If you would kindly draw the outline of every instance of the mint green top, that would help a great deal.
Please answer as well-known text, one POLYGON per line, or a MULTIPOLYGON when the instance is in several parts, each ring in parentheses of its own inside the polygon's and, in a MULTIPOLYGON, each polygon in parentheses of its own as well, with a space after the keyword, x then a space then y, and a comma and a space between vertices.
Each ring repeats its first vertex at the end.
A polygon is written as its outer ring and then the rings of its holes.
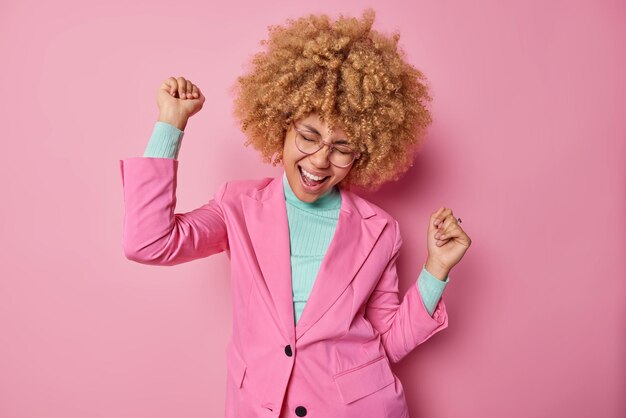
POLYGON ((291 259, 292 282, 295 322, 299 320, 314 283, 322 261, 329 245, 333 237, 338 220, 341 203, 341 194, 337 187, 333 187, 313 202, 309 203, 299 200, 293 192, 284 173, 283 182, 289 224, 291 259))
MULTIPOLYGON (((321 263, 334 234, 338 219, 341 205, 341 194, 336 185, 312 203, 305 202, 298 199, 291 189, 284 172, 283 179, 283 186, 286 202, 290 239, 292 282, 295 323, 299 320, 314 284, 321 263)), ((143 156, 157 158, 173 158, 177 159, 184 132, 174 126, 164 122, 157 121, 143 156)), ((443 281, 436 278, 426 270, 424 265, 418 278, 417 284, 423 303, 431 316, 449 280, 449 276, 443 281)))

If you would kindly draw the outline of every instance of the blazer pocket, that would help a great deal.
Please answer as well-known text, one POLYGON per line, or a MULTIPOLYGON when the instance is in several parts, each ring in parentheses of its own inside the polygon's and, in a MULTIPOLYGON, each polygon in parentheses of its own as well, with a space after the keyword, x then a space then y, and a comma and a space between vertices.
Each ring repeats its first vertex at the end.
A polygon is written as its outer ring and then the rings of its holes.
POLYGON ((387 358, 383 355, 356 367, 336 374, 333 377, 342 399, 345 404, 348 404, 373 393, 394 382, 395 378, 390 368, 387 358))
POLYGON ((233 379, 237 387, 241 388, 243 380, 247 367, 245 362, 239 353, 235 346, 230 345, 227 356, 227 363, 228 371, 233 379))

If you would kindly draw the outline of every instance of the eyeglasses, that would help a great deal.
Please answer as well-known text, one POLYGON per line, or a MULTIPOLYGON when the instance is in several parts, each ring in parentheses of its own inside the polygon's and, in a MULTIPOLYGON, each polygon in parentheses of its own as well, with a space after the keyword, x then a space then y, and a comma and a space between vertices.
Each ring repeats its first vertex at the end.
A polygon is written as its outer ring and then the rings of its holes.
POLYGON ((292 125, 297 134, 295 136, 295 143, 297 148, 303 153, 308 155, 313 154, 320 150, 324 145, 328 145, 329 149, 329 154, 328 158, 331 164, 335 165, 337 167, 344 168, 352 164, 356 159, 360 157, 360 152, 354 150, 350 147, 346 145, 327 142, 320 138, 313 137, 312 134, 307 134, 296 127, 292 121, 292 125))

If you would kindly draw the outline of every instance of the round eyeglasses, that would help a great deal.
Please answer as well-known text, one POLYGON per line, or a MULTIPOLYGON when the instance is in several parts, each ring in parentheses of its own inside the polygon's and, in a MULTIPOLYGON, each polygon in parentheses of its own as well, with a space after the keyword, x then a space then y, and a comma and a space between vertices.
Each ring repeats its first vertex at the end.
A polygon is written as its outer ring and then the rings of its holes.
POLYGON ((311 133, 307 133, 297 128, 292 121, 292 126, 296 133, 295 138, 296 147, 303 153, 309 155, 313 154, 320 150, 324 145, 328 145, 329 149, 329 154, 328 158, 331 164, 340 168, 344 168, 352 164, 356 159, 360 157, 360 152, 354 150, 350 147, 346 145, 327 142, 311 133))

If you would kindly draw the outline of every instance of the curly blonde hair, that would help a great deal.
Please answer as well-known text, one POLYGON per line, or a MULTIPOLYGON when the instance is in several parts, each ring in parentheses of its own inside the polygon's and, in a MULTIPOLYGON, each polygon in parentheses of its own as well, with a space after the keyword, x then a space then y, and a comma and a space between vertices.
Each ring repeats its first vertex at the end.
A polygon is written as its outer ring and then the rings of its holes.
POLYGON ((390 38, 371 29, 375 16, 374 9, 364 10, 361 20, 341 16, 332 22, 327 15, 311 15, 297 19, 287 19, 287 26, 269 26, 269 39, 261 41, 260 45, 267 45, 267 50, 255 54, 251 60, 252 68, 246 75, 238 77, 234 88, 234 113, 247 137, 246 146, 251 145, 261 153, 263 161, 275 165, 282 160, 283 141, 292 121, 296 121, 314 112, 331 127, 340 126, 362 154, 342 181, 343 186, 354 186, 374 190, 387 181, 399 179, 412 165, 415 147, 421 144, 425 129, 432 121, 426 105, 431 99, 424 75, 404 59, 405 53, 397 46, 400 35, 396 32, 390 38))

